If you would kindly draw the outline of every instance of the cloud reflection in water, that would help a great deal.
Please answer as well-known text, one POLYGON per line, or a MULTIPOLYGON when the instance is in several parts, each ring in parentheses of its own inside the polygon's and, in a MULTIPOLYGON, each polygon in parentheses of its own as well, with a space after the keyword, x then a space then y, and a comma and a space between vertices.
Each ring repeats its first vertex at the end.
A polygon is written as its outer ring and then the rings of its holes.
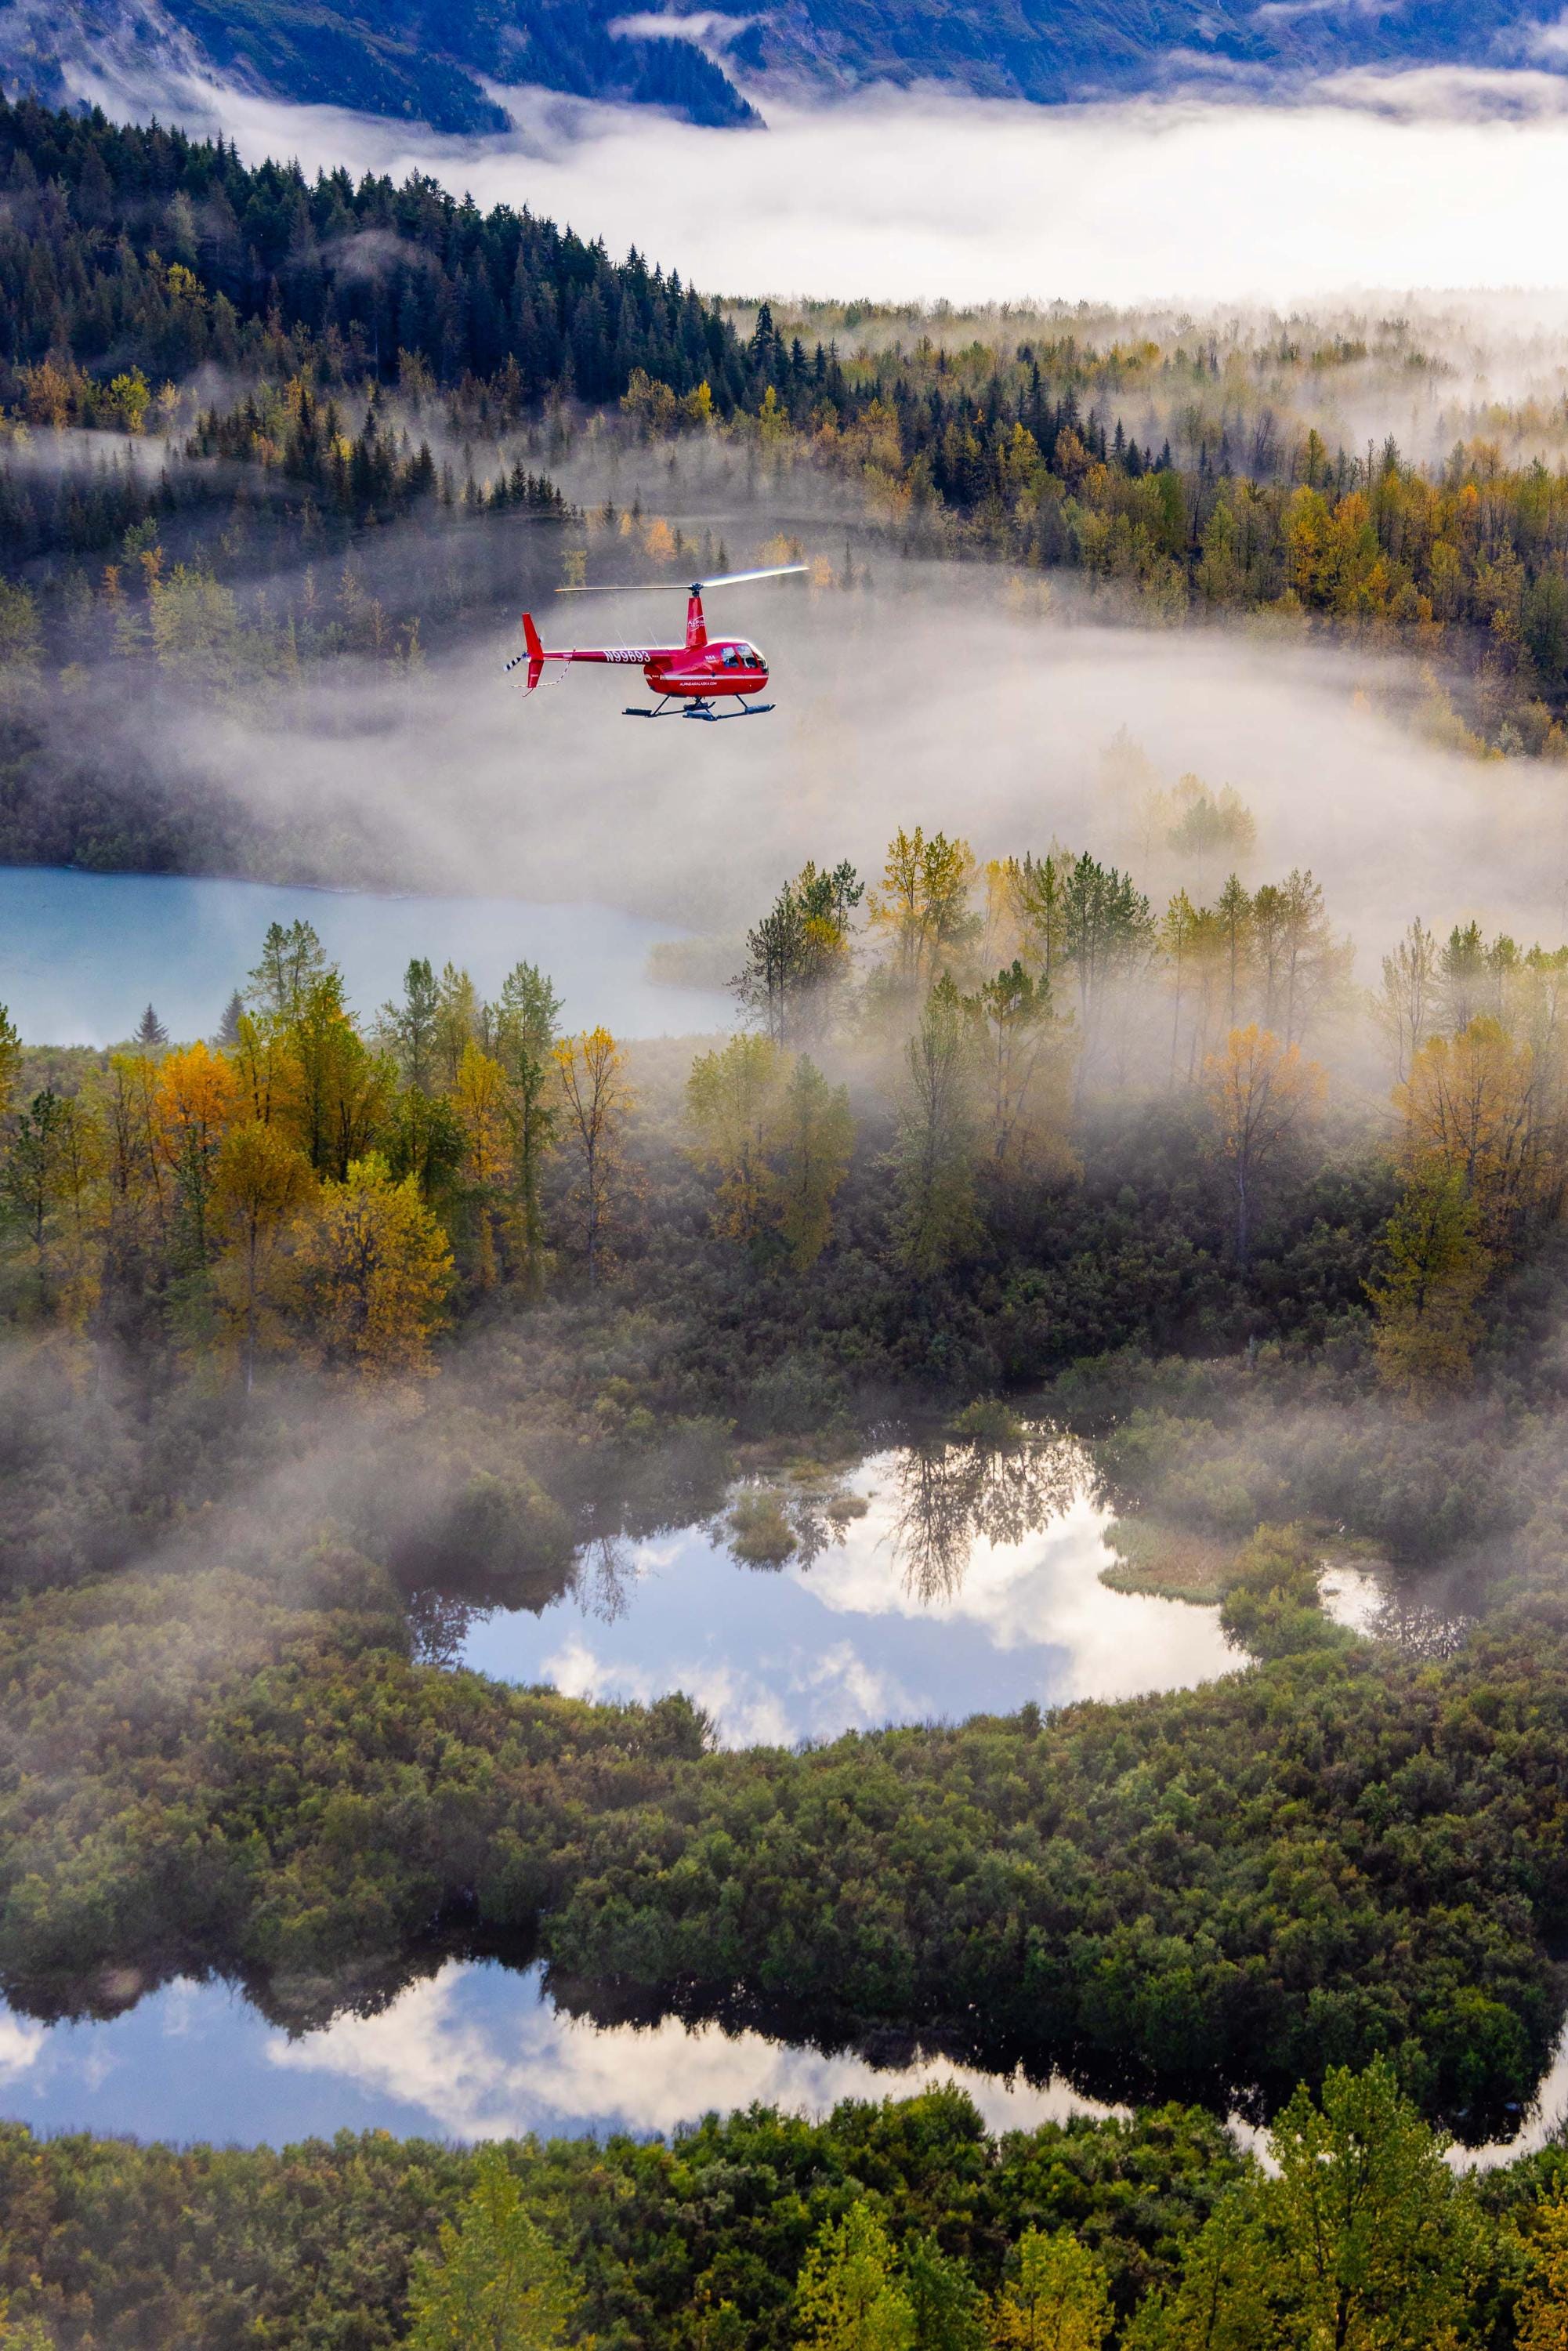
POLYGON ((1103 2112, 1063 2084, 989 2076, 936 2057, 893 2067, 777 2043, 752 2030, 727 2036, 716 2023, 599 2026, 559 2012, 540 1991, 538 1969, 517 1973, 493 1963, 449 1963, 370 2019, 350 2015, 292 2042, 224 1985, 175 1981, 112 2022, 41 2025, 0 2011, 0 2111, 42 2130, 81 2128, 178 2140, 279 2144, 343 2127, 476 2139, 528 2133, 664 2133, 711 2110, 728 2111, 761 2100, 800 2114, 821 2114, 841 2098, 909 2095, 933 2082, 954 2080, 967 2089, 992 2128, 1024 2126, 1074 2111, 1103 2112))
POLYGON ((1084 1456, 1069 1442, 1000 1451, 960 1444, 901 1448, 870 1458, 844 1479, 839 1491, 865 1507, 861 1517, 838 1515, 807 1494, 789 1504, 800 1547, 779 1570, 736 1562, 721 1531, 697 1527, 654 1541, 599 1546, 580 1565, 575 1591, 542 1612, 497 1612, 471 1625, 462 1649, 465 1664, 518 1682, 546 1681, 577 1698, 652 1699, 678 1687, 710 1712, 726 1744, 787 1743, 890 1723, 947 1719, 1093 1697, 1115 1698, 1206 1680, 1239 1666, 1211 1608, 1113 1592, 1101 1580, 1111 1514, 1094 1496, 1084 1456))

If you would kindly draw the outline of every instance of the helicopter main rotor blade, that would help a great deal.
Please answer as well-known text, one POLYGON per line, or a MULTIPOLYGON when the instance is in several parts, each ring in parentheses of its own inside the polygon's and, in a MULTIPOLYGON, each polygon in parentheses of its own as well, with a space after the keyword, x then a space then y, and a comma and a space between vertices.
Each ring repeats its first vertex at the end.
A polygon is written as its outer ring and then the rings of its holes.
POLYGON ((762 568, 704 580, 695 585, 704 590, 771 578, 807 573, 810 567, 803 562, 786 565, 762 568))
POLYGON ((772 578, 805 574, 811 568, 803 562, 780 566, 768 567, 684 583, 659 582, 624 583, 597 583, 591 585, 558 587, 557 594, 637 592, 701 593, 711 590, 772 578))

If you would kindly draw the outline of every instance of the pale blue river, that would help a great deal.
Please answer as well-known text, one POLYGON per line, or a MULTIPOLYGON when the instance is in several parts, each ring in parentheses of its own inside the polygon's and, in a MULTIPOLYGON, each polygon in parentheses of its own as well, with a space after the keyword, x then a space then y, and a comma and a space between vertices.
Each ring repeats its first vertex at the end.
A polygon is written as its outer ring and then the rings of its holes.
POLYGON ((0 868, 0 998, 27 1043, 107 1045, 127 1039, 149 1001, 176 1040, 213 1034, 233 989, 243 987, 270 922, 309 921, 344 973, 352 1004, 362 1016, 399 992, 405 966, 415 955, 467 967, 482 993, 492 993, 519 958, 536 963, 549 975, 563 1000, 562 1021, 573 1029, 602 1022, 625 1037, 701 1032, 732 1025, 734 1007, 721 991, 661 985, 648 978, 648 954, 656 944, 682 936, 675 928, 601 905, 542 904, 499 898, 381 895, 202 877, 91 873, 53 868, 0 868))

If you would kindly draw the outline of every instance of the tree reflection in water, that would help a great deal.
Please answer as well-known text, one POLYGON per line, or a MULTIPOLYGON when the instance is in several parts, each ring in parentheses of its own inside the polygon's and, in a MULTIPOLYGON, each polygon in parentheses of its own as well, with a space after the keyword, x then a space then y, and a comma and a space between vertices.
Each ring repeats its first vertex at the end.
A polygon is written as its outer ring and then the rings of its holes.
POLYGON ((1473 1619, 1462 1614, 1445 1614, 1407 1596, 1396 1588, 1384 1595, 1369 1617, 1364 1628, 1369 1637, 1396 1644, 1406 1654, 1434 1663, 1452 1656, 1462 1646, 1472 1628, 1473 1619))
MULTIPOLYGON (((927 1605, 956 1598, 977 1541, 1011 1548, 1044 1529, 1097 1485, 1089 1450, 1075 1439, 1054 1432, 1033 1432, 1006 1444, 975 1439, 915 1442, 891 1451, 879 1464, 890 1480, 894 1516, 886 1541, 907 1595, 927 1605)), ((777 1572, 787 1563, 808 1572, 831 1550, 844 1548, 849 1525, 868 1514, 866 1497, 826 1481, 743 1487, 742 1490, 777 1517, 778 1548, 770 1554, 736 1557, 754 1572, 777 1572)), ((580 1548, 558 1599, 569 1594, 583 1615, 611 1625, 631 1610, 641 1581, 636 1544, 624 1531, 606 1531, 580 1548)), ((415 1659, 447 1667, 457 1665, 473 1622, 490 1613, 484 1605, 428 1587, 409 1595, 408 1618, 415 1659)), ((706 1523, 710 1540, 735 1544, 736 1527, 722 1517, 706 1523)))
POLYGON ((453 1670, 458 1666, 472 1621, 478 1613, 471 1602, 424 1586, 408 1595, 405 1605, 413 1661, 453 1670))
POLYGON ((1015 1546, 1064 1513, 1096 1483, 1092 1462, 1085 1447, 1071 1437, 1030 1435, 1009 1446, 968 1441, 909 1446, 894 1458, 896 1512, 892 1531, 893 1551, 909 1595, 928 1604, 952 1598, 960 1592, 976 1541, 1015 1546))
POLYGON ((623 1535, 612 1533, 598 1538, 580 1550, 574 1560, 569 1587, 582 1614, 608 1625, 616 1622, 627 1613, 639 1578, 633 1547, 623 1535))

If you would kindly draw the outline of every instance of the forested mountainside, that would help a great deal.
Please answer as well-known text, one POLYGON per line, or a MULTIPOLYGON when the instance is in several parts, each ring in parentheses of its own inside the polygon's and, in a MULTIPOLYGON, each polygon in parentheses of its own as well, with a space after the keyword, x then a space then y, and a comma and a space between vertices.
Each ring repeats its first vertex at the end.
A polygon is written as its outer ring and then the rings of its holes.
POLYGON ((583 98, 664 107, 708 126, 755 122, 755 111, 717 64, 688 39, 645 38, 609 29, 626 11, 607 0, 384 0, 372 13, 348 0, 71 0, 47 12, 30 0, 14 0, 0 11, 0 73, 7 89, 57 100, 67 97, 80 75, 116 69, 138 77, 194 70, 287 99, 423 121, 442 131, 462 133, 503 129, 508 118, 486 84, 530 84, 583 98))
POLYGON ((350 0, 74 0, 48 12, 26 0, 0 8, 0 68, 9 86, 55 99, 67 92, 72 67, 115 58, 143 72, 194 67, 284 99, 420 120, 448 132, 502 129, 507 118, 486 85, 527 83, 586 98, 664 107, 707 125, 740 125, 758 119, 740 84, 774 88, 801 81, 839 89, 868 82, 943 81, 977 94, 1055 103, 1201 81, 1268 93, 1315 76, 1364 67, 1553 65, 1542 34, 1558 12, 1536 0, 1442 0, 1421 8, 1255 7, 1247 0, 1094 1, 1082 7, 1045 0, 793 0, 748 19, 727 43, 702 18, 704 42, 621 30, 623 22, 646 22, 616 0, 388 0, 371 15, 350 0))
POLYGON ((524 397, 558 388, 593 401, 620 395, 636 365, 686 390, 706 380, 719 400, 739 395, 752 372, 742 345, 717 308, 635 258, 612 266, 602 247, 505 205, 484 214, 425 180, 393 183, 338 171, 309 184, 295 166, 245 167, 227 145, 0 102, 0 171, 9 195, 0 238, 0 350, 13 362, 80 363, 96 372, 135 366, 180 378, 205 360, 265 369, 278 355, 263 348, 279 330, 323 339, 358 371, 396 376, 402 352, 413 353, 444 382, 517 365, 524 397))
POLYGON ((769 72, 799 72, 803 66, 832 80, 949 81, 976 93, 1054 103, 1217 78, 1263 93, 1298 78, 1356 68, 1549 62, 1534 53, 1541 30, 1558 12, 1516 0, 1438 0, 1418 8, 1342 5, 1260 7, 1247 0, 1098 0, 1070 6, 1061 0, 789 0, 758 18, 729 53, 738 63, 769 72))

